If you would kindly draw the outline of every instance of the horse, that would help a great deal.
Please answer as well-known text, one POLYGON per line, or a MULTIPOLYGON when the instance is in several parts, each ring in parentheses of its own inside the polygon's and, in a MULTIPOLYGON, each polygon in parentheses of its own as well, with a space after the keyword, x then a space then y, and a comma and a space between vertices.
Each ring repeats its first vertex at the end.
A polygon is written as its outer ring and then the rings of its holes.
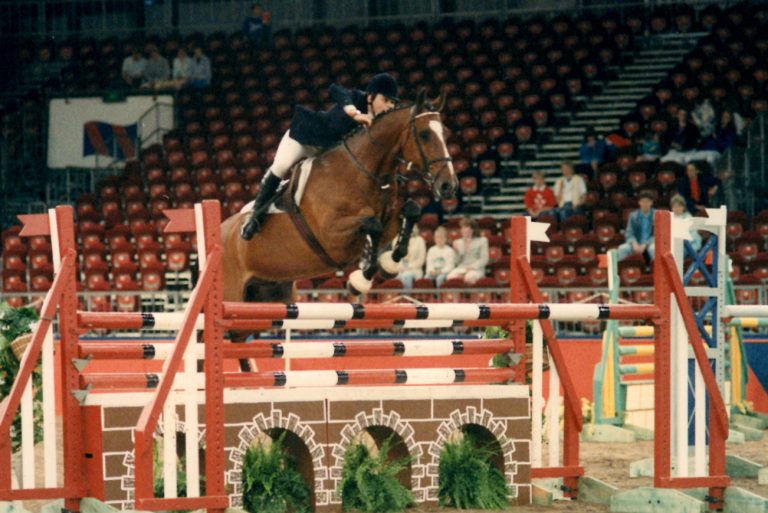
POLYGON ((398 199, 397 167, 404 164, 409 171, 417 173, 428 184, 437 199, 454 197, 458 181, 446 146, 440 112, 445 102, 445 93, 434 101, 428 101, 423 90, 413 105, 399 107, 377 116, 369 128, 360 127, 340 143, 314 158, 300 207, 292 203, 293 184, 298 180, 298 168, 292 174, 291 183, 281 198, 289 213, 270 214, 261 226, 261 230, 248 242, 238 234, 247 212, 242 212, 228 218, 221 226, 223 254, 223 295, 225 301, 291 301, 295 292, 292 285, 295 280, 316 278, 360 262, 362 268, 349 275, 351 293, 365 293, 370 287, 372 278, 379 268, 379 254, 383 245, 397 236, 398 243, 393 252, 380 259, 385 271, 392 274, 396 272, 396 262, 405 255, 410 231, 420 215, 419 206, 410 200, 404 204, 398 199), (405 216, 401 224, 399 215, 401 209, 405 216))

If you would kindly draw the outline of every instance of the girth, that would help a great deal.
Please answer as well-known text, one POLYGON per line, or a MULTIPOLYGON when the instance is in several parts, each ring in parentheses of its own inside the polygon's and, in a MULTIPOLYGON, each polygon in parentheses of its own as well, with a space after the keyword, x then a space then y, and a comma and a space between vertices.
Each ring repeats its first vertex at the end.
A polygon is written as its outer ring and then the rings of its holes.
POLYGON ((299 164, 291 175, 289 183, 280 199, 282 206, 288 215, 294 226, 301 237, 318 257, 327 265, 339 270, 344 267, 338 263, 330 256, 314 234, 295 200, 295 194, 298 187, 300 174, 303 168, 299 164))

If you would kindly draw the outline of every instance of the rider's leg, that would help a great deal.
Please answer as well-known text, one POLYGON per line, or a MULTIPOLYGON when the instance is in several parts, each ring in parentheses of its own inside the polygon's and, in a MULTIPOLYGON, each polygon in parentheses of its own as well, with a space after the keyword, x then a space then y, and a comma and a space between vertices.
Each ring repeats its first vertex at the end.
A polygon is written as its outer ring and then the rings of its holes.
POLYGON ((310 151, 295 140, 290 137, 290 131, 286 131, 277 149, 274 162, 263 178, 251 212, 241 229, 241 237, 246 240, 250 240, 259 229, 263 217, 258 213, 273 197, 281 181, 287 177, 293 165, 301 159, 310 155, 310 151))

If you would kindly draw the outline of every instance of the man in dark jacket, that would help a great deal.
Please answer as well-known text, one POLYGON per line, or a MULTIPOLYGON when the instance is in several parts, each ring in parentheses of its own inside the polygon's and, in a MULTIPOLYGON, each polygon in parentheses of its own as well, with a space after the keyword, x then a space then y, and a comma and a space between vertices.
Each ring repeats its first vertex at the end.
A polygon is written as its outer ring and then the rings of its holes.
POLYGON ((263 178, 250 215, 241 228, 241 237, 249 241, 259 229, 262 219, 260 211, 273 197, 281 181, 286 178, 293 167, 300 159, 311 156, 338 143, 342 138, 359 124, 370 126, 374 116, 393 108, 398 101, 398 85, 394 78, 384 72, 372 78, 365 92, 358 90, 349 90, 336 84, 330 85, 329 94, 335 105, 327 111, 313 111, 302 106, 297 106, 289 130, 285 133, 278 146, 273 164, 263 178))

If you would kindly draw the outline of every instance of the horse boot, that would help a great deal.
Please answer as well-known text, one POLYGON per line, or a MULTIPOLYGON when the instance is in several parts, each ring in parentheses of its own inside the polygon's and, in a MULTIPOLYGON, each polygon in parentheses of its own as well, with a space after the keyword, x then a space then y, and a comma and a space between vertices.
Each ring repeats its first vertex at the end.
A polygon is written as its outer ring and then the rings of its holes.
POLYGON ((247 220, 243 223, 240 233, 242 239, 247 240, 251 240, 255 234, 259 231, 265 216, 266 211, 266 207, 273 198, 281 182, 281 178, 268 171, 260 183, 260 187, 252 209, 247 220))

